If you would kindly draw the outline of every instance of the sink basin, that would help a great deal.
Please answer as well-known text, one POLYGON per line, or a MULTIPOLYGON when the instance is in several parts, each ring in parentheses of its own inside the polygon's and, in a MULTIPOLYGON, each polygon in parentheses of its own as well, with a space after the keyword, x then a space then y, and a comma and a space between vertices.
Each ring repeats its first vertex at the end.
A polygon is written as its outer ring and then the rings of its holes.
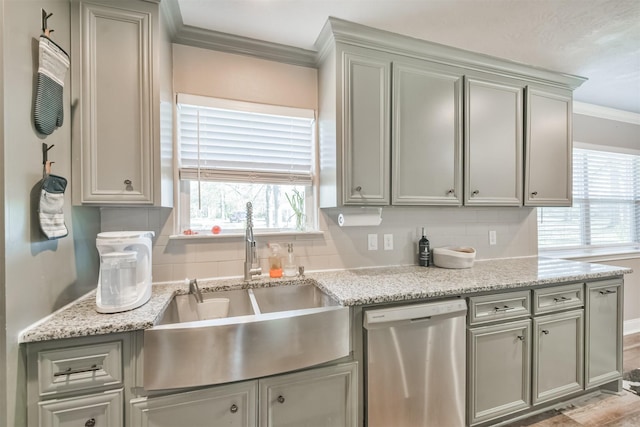
POLYGON ((157 325, 144 331, 144 387, 148 390, 154 390, 191 387, 229 382, 261 377, 308 367, 347 356, 350 351, 350 325, 349 308, 342 306, 307 280, 303 284, 203 293, 203 299, 226 298, 230 301, 227 317, 199 321, 196 298, 192 295, 179 295, 174 297, 161 317, 157 325))
POLYGON ((337 302, 313 285, 302 285, 298 286, 284 286, 265 288, 258 288, 252 290, 259 308, 262 313, 269 313, 290 310, 296 310, 323 307, 339 306, 337 302))
MULTIPOLYGON (((191 322, 199 320, 197 309, 197 300, 192 293, 187 295, 178 295, 174 297, 165 311, 158 324, 162 325, 186 322, 191 322)), ((207 293, 202 293, 204 302, 212 299, 221 298, 225 298, 229 300, 229 307, 227 317, 231 317, 251 315, 255 314, 250 295, 247 290, 232 290, 228 291, 223 291, 207 293)))

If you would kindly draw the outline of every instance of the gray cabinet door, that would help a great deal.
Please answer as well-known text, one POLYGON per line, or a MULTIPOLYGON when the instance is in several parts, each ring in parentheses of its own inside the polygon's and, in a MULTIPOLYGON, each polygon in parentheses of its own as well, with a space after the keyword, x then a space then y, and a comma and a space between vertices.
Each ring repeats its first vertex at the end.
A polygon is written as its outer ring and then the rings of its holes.
POLYGON ((589 388, 615 380, 620 379, 622 375, 622 362, 623 290, 622 279, 586 283, 587 295, 585 307, 586 316, 585 329, 585 387, 589 388))
POLYGON ((343 55, 343 73, 344 77, 343 88, 343 187, 343 205, 388 205, 390 201, 390 87, 391 60, 346 52, 343 55))
POLYGON ((470 76, 465 79, 465 156, 466 168, 464 204, 471 206, 522 206, 522 162, 523 86, 513 80, 470 76))
POLYGON ((528 85, 526 95, 526 103, 525 144, 526 148, 525 179, 525 206, 571 206, 572 198, 572 98, 571 91, 554 91, 544 90, 528 85))
POLYGON ((392 205, 449 205, 460 206, 462 202, 462 85, 463 77, 462 70, 421 61, 402 60, 393 62, 393 82, 392 195, 392 205))
POLYGON ((216 425, 234 427, 251 427, 256 426, 256 381, 251 381, 181 393, 157 397, 147 397, 131 401, 131 426, 142 427, 174 427, 178 426, 201 427, 216 425))
POLYGON ((147 2, 127 2, 126 9, 107 3, 78 1, 72 5, 72 98, 79 104, 74 114, 73 144, 74 181, 73 192, 74 204, 153 204, 152 183, 153 161, 152 162, 154 126, 158 126, 154 119, 154 108, 159 99, 154 98, 154 73, 157 66, 153 57, 158 24, 157 12, 158 6, 147 2))
POLYGON ((530 382, 531 362, 530 358, 531 332, 531 320, 527 319, 490 326, 472 328, 468 330, 468 397, 468 419, 470 424, 476 424, 520 410, 528 408, 530 404, 530 382))
POLYGON ((325 426, 338 427, 357 426, 357 395, 356 391, 357 363, 349 363, 290 374, 260 380, 259 398, 260 404, 260 427, 278 427, 293 426, 320 427, 325 426))
POLYGON ((583 363, 583 309, 539 317, 533 320, 533 405, 543 402, 583 389, 584 378, 583 363))

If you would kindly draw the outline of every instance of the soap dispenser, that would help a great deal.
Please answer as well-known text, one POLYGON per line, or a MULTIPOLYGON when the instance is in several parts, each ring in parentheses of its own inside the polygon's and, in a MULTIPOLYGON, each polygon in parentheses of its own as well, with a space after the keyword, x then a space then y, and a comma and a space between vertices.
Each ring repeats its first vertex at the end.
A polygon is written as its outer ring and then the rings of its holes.
POLYGON ((270 253, 268 258, 269 262, 269 274, 271 278, 281 278, 283 273, 282 266, 282 258, 280 252, 280 246, 276 243, 269 243, 270 253))
POLYGON ((295 257, 293 250, 293 246, 292 242, 287 244, 288 249, 287 250, 287 254, 285 258, 284 267, 284 277, 295 277, 298 273, 298 268, 296 264, 295 257))

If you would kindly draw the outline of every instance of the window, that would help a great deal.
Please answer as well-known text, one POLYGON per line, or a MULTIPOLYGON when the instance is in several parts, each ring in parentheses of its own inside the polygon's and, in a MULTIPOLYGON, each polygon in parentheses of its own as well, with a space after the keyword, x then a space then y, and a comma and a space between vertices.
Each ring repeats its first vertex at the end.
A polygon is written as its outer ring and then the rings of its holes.
POLYGON ((255 230, 279 231, 311 229, 315 224, 315 206, 313 194, 313 166, 314 111, 179 94, 177 99, 180 195, 180 232, 205 234, 214 233, 240 233, 246 226, 246 202, 253 204, 253 224, 255 230))
POLYGON ((589 149, 573 148, 573 206, 569 208, 538 208, 538 244, 540 249, 570 249, 615 246, 637 246, 640 241, 640 155, 604 151, 589 149))

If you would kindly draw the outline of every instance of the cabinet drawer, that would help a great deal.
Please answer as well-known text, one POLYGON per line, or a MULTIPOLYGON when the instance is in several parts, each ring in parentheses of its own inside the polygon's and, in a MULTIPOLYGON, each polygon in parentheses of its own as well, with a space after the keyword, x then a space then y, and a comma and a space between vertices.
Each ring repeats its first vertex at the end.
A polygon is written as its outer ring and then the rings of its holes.
POLYGON ((109 342, 50 350, 44 350, 37 353, 39 396, 47 396, 55 393, 82 390, 105 386, 117 386, 123 384, 122 341, 109 342))
POLYGON ((584 291, 582 283, 567 285, 541 289, 535 289, 533 292, 533 306, 534 314, 546 313, 551 312, 558 311, 570 308, 582 307, 584 304, 584 291))
POLYGON ((100 393, 64 399, 57 399, 41 402, 39 404, 39 425, 42 427, 78 427, 82 426, 97 427, 105 426, 112 427, 119 427, 123 426, 123 389, 118 389, 100 393))
POLYGON ((491 295, 472 297, 469 300, 469 325, 475 325, 494 321, 524 317, 529 316, 531 312, 530 291, 520 291, 491 295))

